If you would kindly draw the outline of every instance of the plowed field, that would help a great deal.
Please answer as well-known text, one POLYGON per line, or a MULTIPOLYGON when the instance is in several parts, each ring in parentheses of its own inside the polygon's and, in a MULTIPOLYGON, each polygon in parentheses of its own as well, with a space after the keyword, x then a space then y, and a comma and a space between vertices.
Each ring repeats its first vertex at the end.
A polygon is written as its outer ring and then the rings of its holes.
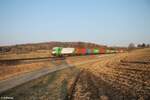
POLYGON ((144 49, 146 50, 141 50, 133 51, 129 53, 126 53, 113 56, 114 57, 105 58, 101 61, 97 62, 87 65, 81 66, 77 66, 79 67, 83 70, 77 80, 72 93, 71 94, 71 100, 139 100, 145 100, 149 99, 150 95, 150 49, 144 49))

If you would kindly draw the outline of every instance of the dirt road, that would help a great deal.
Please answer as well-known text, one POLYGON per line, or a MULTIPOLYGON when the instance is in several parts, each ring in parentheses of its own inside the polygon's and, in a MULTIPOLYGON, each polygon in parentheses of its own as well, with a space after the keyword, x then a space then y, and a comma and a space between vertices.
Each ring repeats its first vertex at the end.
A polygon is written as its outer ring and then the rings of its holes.
MULTIPOLYGON (((50 73, 61 70, 67 68, 76 66, 86 64, 95 62, 100 60, 104 58, 109 56, 109 57, 113 55, 113 54, 111 55, 106 55, 99 57, 101 56, 97 56, 97 59, 89 60, 81 62, 76 63, 71 65, 72 64, 67 64, 65 60, 64 62, 62 59, 61 64, 62 65, 58 65, 53 67, 48 68, 50 67, 46 67, 46 66, 40 69, 33 71, 18 75, 14 76, 4 80, 0 81, 0 93, 14 87, 24 83, 40 77, 49 73, 50 73)), ((52 61, 52 63, 57 63, 54 61, 52 61)))

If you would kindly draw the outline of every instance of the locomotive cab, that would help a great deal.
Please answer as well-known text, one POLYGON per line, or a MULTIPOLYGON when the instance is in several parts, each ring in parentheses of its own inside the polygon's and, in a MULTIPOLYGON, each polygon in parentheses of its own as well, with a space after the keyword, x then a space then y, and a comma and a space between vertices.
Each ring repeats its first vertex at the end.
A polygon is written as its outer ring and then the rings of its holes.
POLYGON ((56 47, 52 48, 52 55, 55 56, 61 56, 61 52, 62 48, 60 47, 56 47))

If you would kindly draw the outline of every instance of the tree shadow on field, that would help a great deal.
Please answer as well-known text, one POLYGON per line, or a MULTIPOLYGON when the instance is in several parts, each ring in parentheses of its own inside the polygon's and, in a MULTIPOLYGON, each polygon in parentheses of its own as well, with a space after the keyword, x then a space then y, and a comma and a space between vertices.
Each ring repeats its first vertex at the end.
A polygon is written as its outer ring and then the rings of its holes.
POLYGON ((61 91, 60 94, 61 92, 60 97, 62 100, 68 100, 68 93, 67 88, 68 82, 65 78, 62 82, 62 84, 60 90, 61 91))

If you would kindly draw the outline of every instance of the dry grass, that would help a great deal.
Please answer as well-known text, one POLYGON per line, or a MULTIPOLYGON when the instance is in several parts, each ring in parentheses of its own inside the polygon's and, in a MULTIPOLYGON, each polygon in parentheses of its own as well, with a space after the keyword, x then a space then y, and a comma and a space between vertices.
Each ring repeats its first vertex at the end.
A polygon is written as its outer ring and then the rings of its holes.
POLYGON ((11 65, 6 65, 0 66, 0 80, 2 80, 6 79, 10 77, 12 77, 16 75, 22 74, 28 72, 33 71, 46 67, 51 67, 54 65, 48 61, 43 61, 45 62, 41 62, 29 63, 24 63, 26 64, 23 63, 11 65))
POLYGON ((46 57, 50 57, 51 55, 51 50, 37 50, 39 51, 34 51, 27 53, 17 53, 19 54, 15 53, 10 53, 0 54, 0 60, 9 59, 20 59, 31 58, 35 58, 46 57))
POLYGON ((6 63, 1 63, 0 70, 0 80, 6 79, 15 75, 23 74, 24 73, 37 70, 45 67, 49 67, 63 65, 75 65, 76 63, 80 63, 81 61, 90 60, 90 59, 96 57, 94 56, 84 56, 80 57, 70 57, 66 59, 64 60, 66 61, 61 60, 53 61, 47 60, 49 61, 44 61, 44 60, 37 62, 32 62, 31 60, 27 61, 17 61, 9 62, 8 64, 6 63))
MULTIPOLYGON (((44 67, 50 67, 54 64, 50 63, 50 61, 42 61, 30 63, 33 61, 28 62, 30 61, 26 61, 28 63, 25 63, 25 61, 12 61, 12 62, 5 63, 3 62, 0 63, 0 80, 1 80, 11 77, 15 75, 17 75, 32 71, 37 70, 44 67)), ((18 59, 33 58, 48 57, 52 56, 51 55, 50 50, 39 50, 35 52, 26 53, 22 54, 10 53, 0 54, 0 60, 8 59, 9 60, 14 59, 18 59)))
POLYGON ((3 96, 10 96, 14 97, 15 100, 23 100, 21 99, 28 100, 64 100, 66 98, 67 94, 68 83, 72 81, 75 76, 77 75, 78 69, 74 68, 69 68, 56 72, 54 72, 50 74, 43 76, 42 77, 29 82, 19 86, 15 88, 5 92, 1 94, 0 95, 3 96))

